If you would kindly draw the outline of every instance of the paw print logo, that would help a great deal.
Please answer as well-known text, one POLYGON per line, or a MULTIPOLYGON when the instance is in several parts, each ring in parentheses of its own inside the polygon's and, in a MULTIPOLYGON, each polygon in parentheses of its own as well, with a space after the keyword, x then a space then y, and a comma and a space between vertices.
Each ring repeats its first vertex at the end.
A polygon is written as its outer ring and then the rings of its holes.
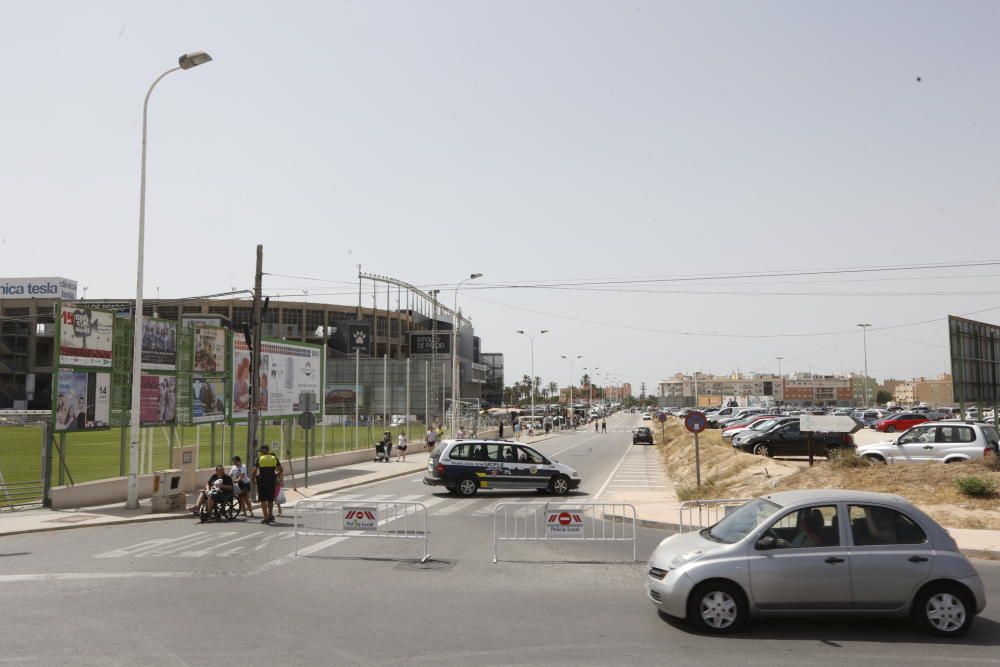
POLYGON ((353 335, 355 344, 361 346, 365 344, 367 336, 366 332, 363 330, 356 330, 353 335))

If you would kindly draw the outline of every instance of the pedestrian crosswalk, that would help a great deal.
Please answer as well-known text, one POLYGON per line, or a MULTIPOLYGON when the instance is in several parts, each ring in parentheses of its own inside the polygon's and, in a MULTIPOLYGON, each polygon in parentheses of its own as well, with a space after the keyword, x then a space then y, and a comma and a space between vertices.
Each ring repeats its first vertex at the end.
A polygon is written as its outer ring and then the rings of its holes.
POLYGON ((640 495, 667 493, 669 485, 658 449, 650 446, 633 446, 624 457, 600 496, 605 500, 630 500, 640 495))

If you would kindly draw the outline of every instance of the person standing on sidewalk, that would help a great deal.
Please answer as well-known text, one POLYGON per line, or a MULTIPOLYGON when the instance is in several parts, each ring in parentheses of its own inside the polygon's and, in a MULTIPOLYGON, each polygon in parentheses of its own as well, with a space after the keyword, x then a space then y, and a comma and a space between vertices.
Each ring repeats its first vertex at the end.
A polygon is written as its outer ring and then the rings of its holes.
POLYGON ((429 425, 427 429, 426 436, 426 443, 428 452, 432 451, 436 443, 437 438, 437 434, 433 427, 434 426, 429 425))
POLYGON ((263 518, 261 523, 268 524, 274 523, 273 506, 278 476, 283 472, 279 460, 270 453, 270 448, 266 445, 261 445, 260 454, 254 466, 252 474, 256 481, 261 511, 263 518))
POLYGON ((408 447, 408 443, 405 431, 401 430, 398 435, 397 446, 397 462, 405 462, 406 451, 408 447))
POLYGON ((513 429, 514 437, 515 441, 520 441, 521 425, 520 420, 514 422, 513 429))
POLYGON ((391 432, 387 430, 384 433, 381 442, 385 450, 385 457, 384 461, 388 464, 391 460, 391 451, 393 444, 392 439, 391 432))
POLYGON ((602 433, 606 434, 607 432, 607 427, 606 420, 602 419, 601 422, 601 427, 602 433))
POLYGON ((504 435, 504 423, 502 417, 501 417, 499 421, 498 428, 498 439, 503 439, 504 435))
POLYGON ((595 428, 594 432, 598 434, 600 425, 599 421, 595 419, 594 425, 595 423, 595 428))
POLYGON ((247 467, 241 461, 240 457, 237 456, 232 458, 232 467, 229 473, 235 484, 234 491, 239 502, 239 508, 242 512, 244 516, 253 517, 252 506, 250 494, 251 487, 247 467))

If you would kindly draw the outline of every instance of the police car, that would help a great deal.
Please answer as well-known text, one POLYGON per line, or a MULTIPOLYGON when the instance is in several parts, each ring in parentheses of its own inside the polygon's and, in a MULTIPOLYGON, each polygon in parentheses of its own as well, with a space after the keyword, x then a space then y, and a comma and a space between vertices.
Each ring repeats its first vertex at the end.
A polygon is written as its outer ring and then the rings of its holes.
POLYGON ((573 468, 549 459, 531 447, 507 440, 445 440, 438 444, 431 453, 426 474, 423 480, 424 484, 435 486, 445 486, 448 491, 463 496, 471 496, 481 489, 532 489, 549 492, 556 495, 565 495, 572 489, 578 488, 582 481, 579 475, 573 468))

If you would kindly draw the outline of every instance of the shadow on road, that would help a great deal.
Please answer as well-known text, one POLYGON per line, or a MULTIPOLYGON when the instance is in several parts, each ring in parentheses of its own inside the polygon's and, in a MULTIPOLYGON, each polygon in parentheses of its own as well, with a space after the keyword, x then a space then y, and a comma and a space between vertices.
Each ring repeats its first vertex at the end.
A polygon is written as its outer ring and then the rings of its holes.
MULTIPOLYGON (((713 637, 724 640, 729 639, 776 641, 785 640, 816 640, 833 647, 841 647, 841 642, 859 642, 937 644, 965 646, 1000 646, 1000 623, 984 617, 977 617, 967 634, 958 638, 942 638, 922 632, 906 619, 893 619, 878 617, 864 617, 860 616, 849 618, 825 617, 807 618, 772 618, 751 620, 741 632, 713 637)), ((660 611, 659 616, 666 624, 689 634, 701 634, 685 621, 670 616, 660 611)))

